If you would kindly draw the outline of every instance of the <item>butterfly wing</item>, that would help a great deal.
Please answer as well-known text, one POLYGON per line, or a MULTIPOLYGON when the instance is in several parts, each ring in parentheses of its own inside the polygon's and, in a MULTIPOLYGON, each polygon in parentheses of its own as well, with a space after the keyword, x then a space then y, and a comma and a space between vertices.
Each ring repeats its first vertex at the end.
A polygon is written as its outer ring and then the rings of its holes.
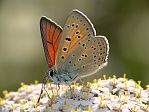
POLYGON ((48 64, 49 68, 51 68, 54 64, 55 66, 55 59, 59 43, 62 32, 62 28, 55 23, 51 20, 45 17, 42 17, 40 21, 40 28, 42 40, 44 50, 46 58, 46 60, 48 64))
POLYGON ((84 40, 88 37, 87 36, 95 35, 96 31, 95 33, 93 26, 84 14, 83 15, 80 11, 76 10, 73 10, 71 14, 68 17, 64 26, 64 30, 62 34, 62 39, 61 37, 60 45, 58 51, 57 59, 56 60, 56 64, 57 68, 62 68, 63 62, 64 64, 67 60, 68 56, 72 54, 73 50, 75 50, 78 42, 82 40, 84 40))
POLYGON ((106 38, 102 36, 97 36, 96 38, 96 33, 93 26, 89 20, 84 14, 77 10, 74 10, 69 16, 65 24, 62 36, 60 43, 60 46, 58 50, 58 54, 56 60, 56 64, 57 70, 63 71, 67 71, 69 73, 73 72, 75 75, 75 73, 82 77, 94 72, 98 70, 105 65, 106 65, 108 53, 109 46, 108 42, 106 38))
POLYGON ((98 36, 94 37, 90 36, 92 37, 89 37, 85 40, 81 41, 81 44, 78 43, 78 45, 74 51, 73 50, 73 54, 75 54, 75 56, 71 55, 68 57, 68 61, 65 66, 66 66, 67 69, 71 70, 73 67, 73 71, 77 71, 80 78, 81 77, 85 77, 91 75, 96 72, 107 64, 107 60, 109 47, 108 42, 106 38, 107 37, 102 36, 98 36))

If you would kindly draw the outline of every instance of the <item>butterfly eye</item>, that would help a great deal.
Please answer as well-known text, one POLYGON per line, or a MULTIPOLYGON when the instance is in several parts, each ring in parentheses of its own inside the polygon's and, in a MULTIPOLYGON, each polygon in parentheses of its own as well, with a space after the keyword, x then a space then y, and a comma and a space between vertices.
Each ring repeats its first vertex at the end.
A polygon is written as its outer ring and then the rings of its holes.
POLYGON ((53 77, 53 71, 54 70, 50 71, 50 76, 53 77))

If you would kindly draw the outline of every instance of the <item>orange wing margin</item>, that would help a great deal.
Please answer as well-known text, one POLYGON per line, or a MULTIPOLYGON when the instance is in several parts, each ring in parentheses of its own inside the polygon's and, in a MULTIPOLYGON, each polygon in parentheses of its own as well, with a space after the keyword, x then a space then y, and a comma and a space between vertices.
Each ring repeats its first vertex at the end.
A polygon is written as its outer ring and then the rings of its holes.
POLYGON ((62 28, 55 23, 51 20, 45 17, 42 17, 40 21, 40 28, 42 40, 44 50, 47 63, 48 63, 49 68, 51 68, 54 64, 55 66, 55 58, 57 51, 60 39, 62 32, 62 28))

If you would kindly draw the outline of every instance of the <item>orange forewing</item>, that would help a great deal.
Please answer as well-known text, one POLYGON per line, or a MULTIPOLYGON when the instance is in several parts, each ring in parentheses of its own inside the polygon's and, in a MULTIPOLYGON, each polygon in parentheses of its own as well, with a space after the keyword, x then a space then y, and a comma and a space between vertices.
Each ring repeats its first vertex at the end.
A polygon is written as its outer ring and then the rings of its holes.
POLYGON ((51 68, 54 64, 55 66, 55 58, 57 51, 61 35, 62 31, 62 28, 55 23, 49 19, 45 18, 47 17, 42 17, 40 21, 40 27, 42 40, 45 54, 46 58, 49 68, 51 68))

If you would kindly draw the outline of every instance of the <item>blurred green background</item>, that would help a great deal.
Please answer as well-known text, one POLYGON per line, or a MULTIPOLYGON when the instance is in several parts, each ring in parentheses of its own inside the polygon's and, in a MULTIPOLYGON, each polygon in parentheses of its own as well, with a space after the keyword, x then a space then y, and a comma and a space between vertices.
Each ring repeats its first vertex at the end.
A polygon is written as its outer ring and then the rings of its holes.
POLYGON ((149 0, 21 0, 0 0, 0 92, 5 89, 8 89, 9 91, 16 90, 20 86, 20 82, 24 82, 28 84, 34 82, 34 80, 38 80, 41 82, 44 74, 47 69, 47 65, 45 59, 40 34, 39 25, 39 21, 42 16, 46 16, 50 18, 55 21, 63 27, 66 19, 68 15, 72 9, 78 9, 87 15, 94 25, 98 35, 103 35, 107 37, 109 41, 110 45, 110 50, 108 62, 108 66, 104 68, 94 75, 89 78, 83 79, 88 81, 97 78, 102 76, 100 75, 106 74, 109 76, 115 75, 119 76, 123 76, 123 73, 126 73, 128 78, 134 79, 135 81, 141 80, 143 86, 149 83, 149 78, 149 15, 149 0))

